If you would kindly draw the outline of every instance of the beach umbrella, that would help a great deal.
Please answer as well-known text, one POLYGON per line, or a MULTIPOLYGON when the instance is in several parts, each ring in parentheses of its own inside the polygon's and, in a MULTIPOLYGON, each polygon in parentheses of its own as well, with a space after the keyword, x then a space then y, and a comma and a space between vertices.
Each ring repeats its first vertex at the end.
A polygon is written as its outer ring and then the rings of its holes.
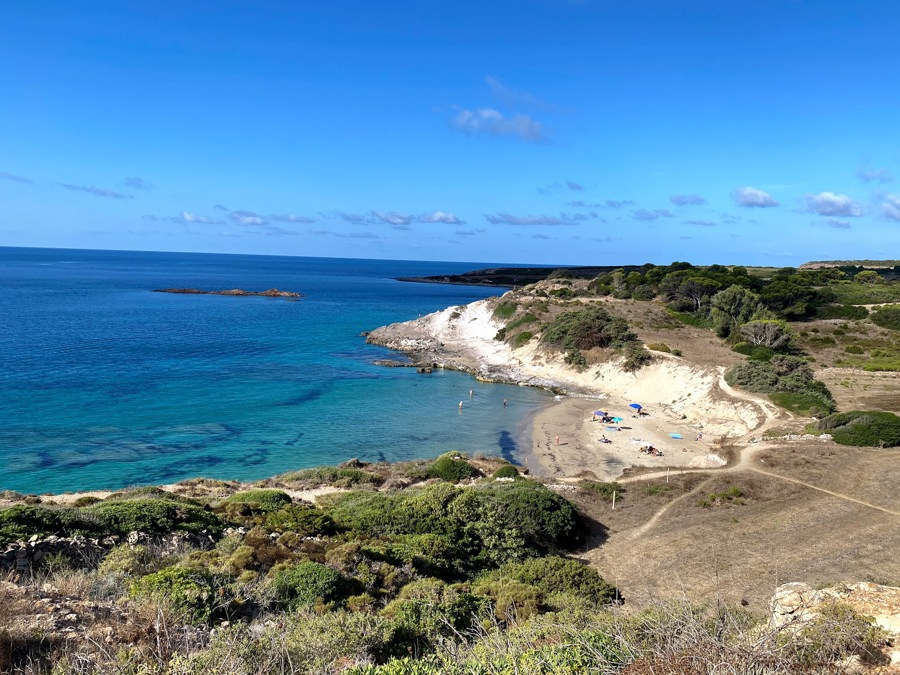
POLYGON ((594 415, 601 416, 606 416, 607 414, 607 412, 599 410, 595 410, 593 413, 594 415))
POLYGON ((628 406, 634 409, 638 410, 642 409, 642 405, 636 403, 632 403, 628 406))
POLYGON ((623 418, 619 417, 613 417, 611 418, 613 422, 622 422, 623 420, 623 418))

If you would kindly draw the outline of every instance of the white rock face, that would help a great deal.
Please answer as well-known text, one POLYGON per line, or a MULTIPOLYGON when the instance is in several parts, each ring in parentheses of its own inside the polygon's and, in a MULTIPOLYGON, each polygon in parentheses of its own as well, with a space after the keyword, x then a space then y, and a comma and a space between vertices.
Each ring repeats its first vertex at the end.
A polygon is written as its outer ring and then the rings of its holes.
POLYGON ((837 601, 846 604, 859 614, 874 618, 874 623, 887 631, 893 644, 886 652, 892 666, 896 666, 898 670, 882 670, 878 672, 900 672, 900 588, 864 582, 821 589, 814 589, 806 583, 794 582, 778 586, 770 604, 770 623, 773 628, 780 628, 795 625, 799 627, 817 616, 819 607, 824 603, 837 601))

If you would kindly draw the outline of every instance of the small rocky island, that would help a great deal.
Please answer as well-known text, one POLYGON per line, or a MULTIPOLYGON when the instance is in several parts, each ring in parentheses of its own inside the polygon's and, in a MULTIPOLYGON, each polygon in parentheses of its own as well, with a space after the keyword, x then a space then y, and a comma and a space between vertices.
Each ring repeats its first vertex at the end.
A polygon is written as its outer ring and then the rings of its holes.
POLYGON ((249 291, 241 289, 217 290, 205 290, 190 288, 166 288, 164 289, 154 289, 154 292, 170 293, 177 294, 205 294, 229 296, 255 296, 285 298, 299 298, 303 296, 300 293, 280 290, 276 288, 269 289, 261 292, 249 291))

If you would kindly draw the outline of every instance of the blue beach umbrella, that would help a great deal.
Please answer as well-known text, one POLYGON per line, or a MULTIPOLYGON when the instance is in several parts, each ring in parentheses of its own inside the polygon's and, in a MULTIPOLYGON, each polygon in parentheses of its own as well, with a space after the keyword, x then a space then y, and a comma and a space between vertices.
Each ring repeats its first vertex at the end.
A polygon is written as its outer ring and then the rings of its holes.
POLYGON ((636 403, 632 403, 628 406, 634 409, 638 410, 642 409, 642 405, 636 403))
POLYGON ((607 414, 607 412, 599 410, 595 410, 593 413, 594 415, 601 416, 606 416, 607 414))

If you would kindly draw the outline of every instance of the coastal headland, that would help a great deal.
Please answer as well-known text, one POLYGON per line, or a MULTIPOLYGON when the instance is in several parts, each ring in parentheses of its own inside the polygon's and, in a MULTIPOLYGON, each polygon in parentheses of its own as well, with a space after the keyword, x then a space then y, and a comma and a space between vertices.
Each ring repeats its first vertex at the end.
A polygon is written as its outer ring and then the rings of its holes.
POLYGON ((494 338, 504 325, 493 317, 496 309, 511 294, 450 308, 414 320, 381 327, 368 334, 366 341, 407 353, 414 364, 425 363, 470 373, 480 380, 541 387, 559 394, 559 402, 540 411, 535 418, 531 449, 523 459, 534 474, 561 478, 588 477, 610 481, 632 466, 676 466, 711 467, 725 464, 717 449, 724 441, 729 444, 746 439, 783 415, 763 398, 737 392, 724 382, 722 368, 695 364, 661 353, 653 362, 634 373, 625 371, 615 357, 582 372, 565 364, 563 355, 541 347, 536 341, 514 350, 508 343, 494 338), (598 410, 623 420, 605 425, 594 412, 598 410), (654 456, 640 450, 650 445, 663 454, 654 456), (642 406, 640 416, 632 404, 642 406))

